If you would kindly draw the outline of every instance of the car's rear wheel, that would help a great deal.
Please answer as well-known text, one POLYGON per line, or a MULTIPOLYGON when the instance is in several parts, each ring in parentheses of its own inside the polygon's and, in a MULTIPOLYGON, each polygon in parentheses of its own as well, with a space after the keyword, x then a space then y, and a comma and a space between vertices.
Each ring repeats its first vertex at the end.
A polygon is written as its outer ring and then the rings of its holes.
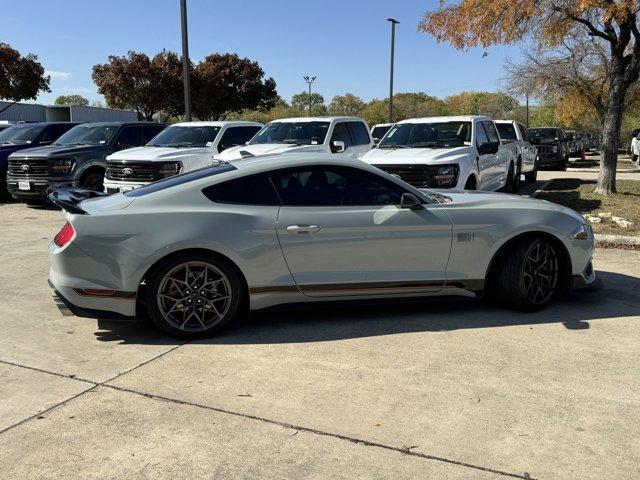
POLYGON ((192 255, 170 259, 160 266, 150 280, 150 286, 147 290, 147 303, 150 318, 157 327, 174 336, 191 339, 209 337, 221 330, 236 318, 243 299, 242 280, 234 267, 226 260, 205 255, 192 255))
POLYGON ((518 243, 503 262, 497 278, 498 286, 497 298, 501 299, 515 309, 527 311, 536 311, 546 307, 560 290, 561 276, 560 268, 561 264, 558 252, 551 243, 543 238, 529 238, 518 243))

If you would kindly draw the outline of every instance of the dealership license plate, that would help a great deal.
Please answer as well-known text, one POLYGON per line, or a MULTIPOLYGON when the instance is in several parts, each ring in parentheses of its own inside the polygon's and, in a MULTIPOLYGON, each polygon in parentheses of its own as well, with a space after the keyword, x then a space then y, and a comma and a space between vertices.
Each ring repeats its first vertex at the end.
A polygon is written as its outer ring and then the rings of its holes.
POLYGON ((31 190, 30 183, 31 182, 25 181, 19 181, 18 184, 18 189, 20 190, 27 191, 31 190))
POLYGON ((124 187, 119 187, 119 191, 122 193, 124 193, 130 191, 134 189, 134 187, 126 186, 122 186, 124 187))

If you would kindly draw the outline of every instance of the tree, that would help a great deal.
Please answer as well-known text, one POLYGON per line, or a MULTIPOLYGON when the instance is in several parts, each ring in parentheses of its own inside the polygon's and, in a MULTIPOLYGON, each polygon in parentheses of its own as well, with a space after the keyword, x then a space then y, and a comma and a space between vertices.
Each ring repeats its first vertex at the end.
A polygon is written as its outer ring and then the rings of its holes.
POLYGON ((85 106, 89 106, 89 100, 77 94, 70 95, 64 95, 58 96, 55 100, 55 105, 60 105, 85 106))
POLYGON ((345 95, 334 96, 329 105, 327 110, 330 115, 340 115, 353 116, 358 115, 361 110, 365 107, 365 104, 361 98, 350 93, 346 93, 345 95))
POLYGON ((264 72, 258 63, 234 54, 214 54, 208 56, 194 68, 192 76, 193 92, 193 107, 194 113, 198 118, 218 120, 226 118, 230 113, 239 113, 246 109, 254 109, 262 111, 268 110, 274 106, 277 99, 276 84, 273 78, 264 79, 264 72))
POLYGON ((50 77, 46 75, 44 68, 37 60, 37 56, 30 54, 23 56, 16 50, 12 48, 6 43, 0 43, 0 98, 10 100, 12 103, 4 107, 0 112, 5 110, 17 102, 22 100, 35 99, 40 91, 50 92, 50 77))
POLYGON ((450 113, 454 115, 483 115, 498 119, 502 119, 511 117, 518 106, 518 102, 512 97, 504 93, 486 92, 462 92, 462 93, 450 96, 445 101, 449 108, 450 113))
MULTIPOLYGON (((422 92, 408 92, 402 93, 394 94, 394 98, 393 121, 396 122, 404 119, 411 118, 445 115, 448 113, 447 105, 441 100, 422 92)), ((374 125, 378 123, 386 123, 388 120, 388 98, 383 100, 374 99, 363 109, 362 114, 365 119, 370 125, 374 125)))
POLYGON ((324 97, 318 93, 301 92, 292 96, 291 106, 301 109, 306 110, 308 115, 324 115, 327 113, 327 109, 324 103, 324 97))
POLYGON ((425 15, 418 28, 432 35, 439 41, 449 42, 460 50, 478 46, 485 48, 499 44, 512 44, 530 38, 538 49, 553 48, 584 34, 600 39, 605 47, 605 84, 603 136, 603 153, 596 192, 605 195, 616 191, 615 183, 619 135, 624 111, 625 98, 630 87, 637 81, 640 74, 640 30, 638 26, 638 16, 640 4, 637 0, 538 0, 534 1, 528 0, 456 0, 452 3, 441 2, 439 8, 425 15))
POLYGON ((164 51, 159 53, 151 60, 146 54, 130 51, 126 57, 110 56, 108 63, 95 65, 93 69, 92 77, 97 86, 99 91, 104 97, 109 107, 134 110, 142 117, 147 120, 152 120, 155 114, 162 111, 169 115, 177 115, 184 112, 184 103, 182 99, 182 68, 181 59, 175 53, 164 51))

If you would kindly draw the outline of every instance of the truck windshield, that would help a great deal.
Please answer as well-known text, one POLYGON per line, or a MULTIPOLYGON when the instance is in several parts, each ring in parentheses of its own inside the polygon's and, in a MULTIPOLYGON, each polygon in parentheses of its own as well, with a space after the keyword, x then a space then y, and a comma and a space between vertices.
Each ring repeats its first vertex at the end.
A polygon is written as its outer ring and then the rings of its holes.
POLYGON ((274 122, 266 125, 253 137, 249 143, 251 145, 260 144, 275 143, 305 145, 318 145, 324 143, 329 127, 329 122, 315 121, 309 122, 274 122))
POLYGON ((539 139, 548 138, 555 139, 559 139, 558 129, 552 128, 534 128, 529 130, 529 135, 533 138, 539 139))
POLYGON ((67 146, 78 145, 104 145, 108 143, 111 138, 120 127, 117 125, 97 125, 86 124, 82 125, 79 125, 71 129, 57 140, 54 145, 63 145, 67 146))
POLYGON ((29 144, 41 133, 45 126, 40 125, 18 124, 9 127, 0 132, 0 145, 25 144, 29 144))
POLYGON ((177 148, 198 147, 204 147, 213 144, 221 127, 217 126, 185 126, 178 125, 171 126, 163 130, 150 141, 146 146, 161 147, 173 147, 177 148))
POLYGON ((515 130, 514 125, 510 123, 496 123, 499 133, 501 139, 506 140, 517 140, 517 134, 515 130))
POLYGON ((377 147, 382 149, 401 148, 451 148, 470 144, 471 138, 471 123, 464 121, 454 121, 450 122, 424 123, 403 123, 394 125, 377 147))

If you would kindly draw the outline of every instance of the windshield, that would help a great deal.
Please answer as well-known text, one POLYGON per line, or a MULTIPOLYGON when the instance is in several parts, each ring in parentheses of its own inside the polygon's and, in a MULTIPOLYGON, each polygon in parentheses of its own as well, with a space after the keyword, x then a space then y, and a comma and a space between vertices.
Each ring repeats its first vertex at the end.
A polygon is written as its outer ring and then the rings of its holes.
POLYGON ((4 145, 19 144, 29 144, 41 133, 44 128, 44 125, 38 125, 21 124, 8 127, 0 132, 0 144, 4 145))
POLYGON ((377 126, 373 128, 372 133, 372 137, 375 139, 381 139, 388 132, 391 127, 390 125, 388 126, 377 126))
POLYGON ((215 126, 170 126, 162 131, 149 142, 146 146, 163 147, 174 147, 178 148, 185 147, 203 147, 212 145, 221 127, 215 126))
POLYGON ((316 145, 323 144, 329 128, 329 122, 314 121, 310 122, 275 122, 265 125, 249 142, 250 145, 271 143, 277 143, 303 145, 316 145))
POLYGON ((106 145, 120 127, 117 125, 96 125, 86 124, 76 126, 60 137, 55 143, 55 145, 106 145))
POLYGON ((425 123, 404 123, 394 125, 380 143, 377 148, 451 148, 470 144, 471 134, 471 123, 464 121, 453 121, 451 122, 425 123))
POLYGON ((500 123, 496 123, 499 133, 501 139, 506 140, 517 140, 517 134, 513 125, 513 124, 500 123))
POLYGON ((535 128, 529 130, 529 135, 534 138, 553 138, 557 139, 559 138, 557 129, 551 128, 535 128))

